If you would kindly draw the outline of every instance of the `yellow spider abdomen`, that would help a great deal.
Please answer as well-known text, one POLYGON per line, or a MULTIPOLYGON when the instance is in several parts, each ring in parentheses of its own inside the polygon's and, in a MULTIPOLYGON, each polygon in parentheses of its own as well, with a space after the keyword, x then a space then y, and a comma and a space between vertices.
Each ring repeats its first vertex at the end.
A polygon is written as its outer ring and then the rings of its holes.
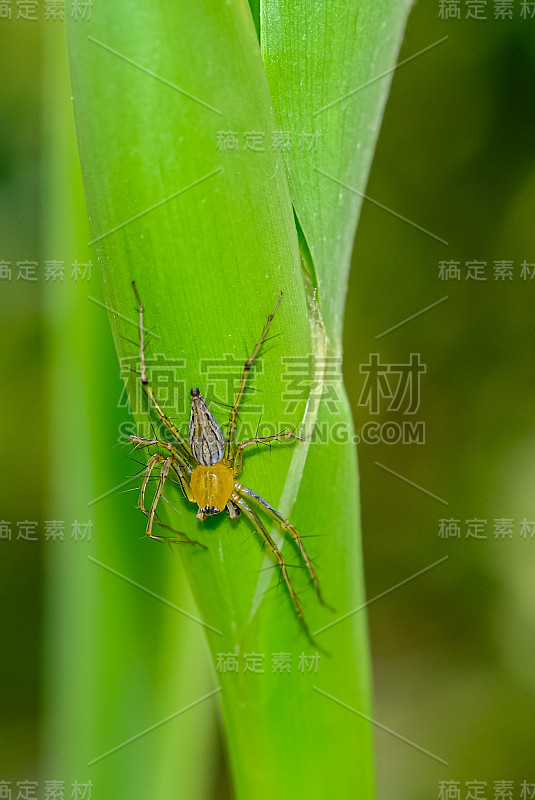
POLYGON ((191 489, 194 500, 199 505, 199 512, 198 517, 201 519, 218 513, 223 510, 229 501, 234 488, 234 477, 232 468, 228 461, 224 459, 213 465, 198 465, 191 474, 191 489))

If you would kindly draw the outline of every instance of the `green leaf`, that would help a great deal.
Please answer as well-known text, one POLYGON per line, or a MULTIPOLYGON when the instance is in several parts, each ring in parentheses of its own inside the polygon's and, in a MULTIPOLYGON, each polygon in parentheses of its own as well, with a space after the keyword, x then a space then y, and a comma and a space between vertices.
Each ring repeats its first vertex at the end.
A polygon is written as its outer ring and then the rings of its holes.
POLYGON ((262 5, 261 45, 279 129, 292 133, 291 146, 284 153, 293 204, 313 259, 317 275, 319 300, 327 332, 334 346, 339 347, 350 262, 356 225, 391 78, 411 0, 361 0, 349 3, 339 0, 326 3, 315 0, 266 0, 262 5))
MULTIPOLYGON (((206 629, 219 680, 227 741, 238 798, 354 796, 366 800, 374 796, 370 723, 335 701, 369 715, 370 687, 365 614, 357 611, 364 601, 360 547, 356 460, 350 411, 339 380, 340 330, 348 262, 358 203, 338 200, 339 191, 313 170, 323 150, 289 154, 286 159, 271 145, 282 126, 306 133, 318 100, 343 83, 341 76, 359 64, 358 79, 373 52, 375 67, 393 58, 402 18, 396 11, 386 27, 371 3, 358 3, 359 17, 339 4, 323 9, 323 21, 308 4, 262 6, 261 35, 269 85, 248 3, 223 4, 208 0, 194 6, 162 0, 147 6, 123 0, 105 5, 86 27, 70 22, 69 41, 75 112, 86 196, 110 319, 134 414, 142 433, 148 431, 149 408, 140 401, 139 378, 127 370, 138 358, 136 309, 130 281, 135 280, 145 307, 149 376, 159 397, 167 388, 169 413, 185 434, 187 430, 187 389, 197 385, 210 400, 211 369, 226 369, 226 403, 231 402, 237 378, 280 291, 285 293, 272 326, 273 335, 251 375, 255 393, 248 395, 240 415, 240 439, 252 436, 259 419, 273 431, 290 426, 316 431, 315 439, 247 453, 242 482, 264 496, 296 525, 317 565, 324 596, 337 612, 319 606, 291 541, 282 545, 310 627, 317 634, 318 648, 326 649, 308 672, 302 659, 316 653, 303 634, 284 585, 277 590, 277 574, 245 519, 233 524, 223 515, 200 525, 192 508, 176 490, 167 494, 178 513, 169 514, 172 525, 209 548, 179 547, 206 629), (245 656, 256 652, 263 658, 262 673, 245 669, 245 656), (271 668, 277 653, 290 655, 290 672, 271 668), (238 671, 225 671, 223 654, 238 655, 238 671), (302 48, 302 33, 309 35, 310 52, 302 48), (303 16, 309 9, 317 30, 303 16), (226 148, 236 135, 239 149, 226 148), (346 53, 361 52, 350 64, 346 53), (375 44, 384 35, 389 46, 375 44)), ((386 88, 372 92, 365 110, 337 130, 337 110, 323 114, 322 136, 336 135, 323 152, 322 168, 344 167, 337 175, 364 182, 386 88), (351 157, 358 138, 364 155, 357 164, 351 157)), ((159 544, 139 541, 136 532, 126 527, 116 535, 131 538, 132 548, 159 544)), ((229 410, 212 404, 217 419, 224 425, 229 410)), ((175 559, 169 553, 168 582, 176 575, 175 559)), ((146 522, 140 513, 138 535, 146 522)))
POLYGON ((44 97, 43 114, 45 135, 42 203, 43 229, 43 259, 66 261, 65 281, 47 282, 43 291, 47 389, 50 426, 47 449, 49 500, 46 517, 64 525, 64 541, 45 541, 43 551, 46 566, 43 650, 44 775, 55 776, 66 784, 93 782, 93 794, 103 799, 138 795, 163 800, 176 793, 178 784, 190 800, 200 800, 210 792, 217 772, 216 705, 208 699, 189 721, 185 713, 135 743, 101 759, 98 768, 88 763, 214 689, 213 671, 206 656, 202 630, 171 606, 197 613, 181 574, 169 569, 169 552, 139 545, 139 514, 121 491, 109 492, 138 468, 116 444, 124 410, 116 406, 120 384, 116 358, 101 301, 93 255, 87 246, 90 236, 81 180, 70 98, 66 44, 61 26, 43 26, 44 97), (134 581, 168 600, 171 608, 127 581, 134 581), (76 261, 81 265, 77 281, 66 269, 76 261), (70 536, 75 519, 84 538, 77 541, 70 536), (201 750, 206 769, 199 770, 196 761, 201 750), (187 663, 182 656, 182 648, 188 649, 187 663))

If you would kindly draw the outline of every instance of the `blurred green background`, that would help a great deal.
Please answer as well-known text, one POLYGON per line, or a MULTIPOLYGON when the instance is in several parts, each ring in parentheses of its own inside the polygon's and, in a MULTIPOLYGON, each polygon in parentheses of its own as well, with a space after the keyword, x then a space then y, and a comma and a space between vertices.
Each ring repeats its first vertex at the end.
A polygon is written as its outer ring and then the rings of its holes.
MULTIPOLYGON (((495 798, 500 782, 509 781, 510 797, 522 798, 522 782, 533 783, 535 624, 534 377, 535 232, 530 220, 535 203, 534 117, 535 19, 521 17, 522 2, 512 2, 513 18, 493 19, 496 3, 487 3, 487 20, 464 19, 469 2, 460 1, 460 19, 440 19, 440 2, 417 3, 410 17, 400 61, 447 36, 445 41, 396 70, 368 187, 368 196, 445 241, 447 245, 374 204, 365 202, 356 239, 346 315, 344 373, 358 432, 369 422, 424 422, 425 443, 359 444, 367 596, 371 599, 448 555, 447 559, 369 606, 377 721, 445 761, 447 767, 383 729, 376 732, 379 798, 396 798, 469 797, 477 780, 481 797, 495 798), (365 374, 360 369, 375 352, 383 365, 405 365, 415 352, 427 369, 420 381, 420 405, 412 416, 382 398, 377 416, 362 401, 365 374), (441 537, 441 520, 454 520, 449 532, 459 536, 441 537), (381 337, 382 333, 435 303, 434 307, 381 337), (474 519, 485 538, 466 537, 474 519), (441 278, 440 263, 452 262, 449 281, 441 278), (477 261, 484 281, 469 278, 477 261), (495 279, 498 267, 512 278, 495 279)), ((39 781, 38 796, 44 796, 45 781, 64 780, 68 797, 74 782, 88 783, 95 730, 109 729, 101 752, 212 689, 215 684, 201 630, 96 566, 88 573, 86 556, 100 557, 85 525, 108 532, 107 553, 113 553, 115 529, 137 541, 139 522, 130 494, 119 494, 88 507, 88 503, 132 474, 136 466, 117 442, 117 427, 129 418, 127 409, 117 407, 122 388, 105 312, 87 296, 101 300, 94 255, 79 243, 90 240, 77 166, 62 23, 38 11, 38 21, 19 19, 0 19, 2 76, 0 146, 2 397, 2 560, 0 780, 16 782, 39 781), (134 660, 131 641, 141 634, 157 646, 166 630, 195 660, 188 670, 155 651, 145 663, 134 660), (89 594, 111 619, 105 634, 91 629, 89 609, 76 601, 81 581, 90 581, 89 594), (158 689, 176 666, 176 697, 162 696, 158 689), (73 264, 92 260, 91 275, 72 277, 73 264), (64 542, 51 539, 52 520, 64 523, 64 542), (112 626, 121 608, 131 615, 131 627, 112 626), (63 262, 64 280, 45 279, 54 272, 53 262, 63 262), (106 681, 106 696, 79 690, 106 681), (76 522, 86 539, 72 538, 76 522)), ((186 797, 228 797, 230 791, 215 699, 170 724, 183 744, 165 763, 170 774, 157 773, 167 741, 165 726, 143 742, 162 787, 179 778, 186 797)), ((152 796, 142 788, 146 776, 120 753, 109 759, 106 779, 120 797, 152 796)), ((168 555, 165 548, 132 549, 130 576, 140 560, 150 560, 155 592, 168 555)), ((183 584, 164 595, 180 606, 195 609, 183 584)))

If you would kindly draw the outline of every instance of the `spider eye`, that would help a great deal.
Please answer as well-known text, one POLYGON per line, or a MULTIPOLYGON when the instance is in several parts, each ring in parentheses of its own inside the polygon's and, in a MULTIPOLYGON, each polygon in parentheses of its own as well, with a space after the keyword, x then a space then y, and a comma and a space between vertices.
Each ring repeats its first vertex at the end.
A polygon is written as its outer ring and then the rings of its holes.
POLYGON ((212 506, 207 506, 201 509, 202 513, 203 513, 209 516, 212 516, 217 514, 220 513, 220 509, 212 506))

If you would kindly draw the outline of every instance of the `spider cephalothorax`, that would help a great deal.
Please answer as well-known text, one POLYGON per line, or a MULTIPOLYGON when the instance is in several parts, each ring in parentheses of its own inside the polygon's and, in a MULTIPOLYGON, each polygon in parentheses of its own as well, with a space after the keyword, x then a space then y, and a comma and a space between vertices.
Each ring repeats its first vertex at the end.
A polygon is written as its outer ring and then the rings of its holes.
POLYGON ((174 443, 131 435, 130 440, 138 447, 158 446, 158 452, 149 457, 141 488, 138 506, 147 516, 146 535, 161 541, 198 544, 184 535, 179 539, 154 535, 153 530, 157 508, 167 478, 171 470, 175 473, 186 499, 198 505, 197 518, 202 521, 225 510, 233 520, 243 512, 268 547, 280 568, 299 620, 308 637, 312 640, 304 619, 301 606, 290 579, 286 561, 258 514, 250 507, 249 502, 259 508, 293 538, 305 563, 319 600, 323 602, 316 573, 298 532, 293 525, 262 497, 236 480, 242 469, 244 451, 252 445, 300 438, 289 430, 265 437, 256 437, 237 443, 238 410, 252 365, 267 335, 282 294, 279 298, 263 329, 261 336, 246 363, 229 417, 226 437, 220 428, 198 388, 191 389, 191 405, 188 441, 164 412, 150 387, 147 375, 144 346, 143 308, 134 282, 133 285, 139 309, 139 321, 141 382, 152 406, 160 420, 172 437, 174 443), (157 463, 160 468, 157 486, 149 511, 145 506, 146 488, 157 463))

